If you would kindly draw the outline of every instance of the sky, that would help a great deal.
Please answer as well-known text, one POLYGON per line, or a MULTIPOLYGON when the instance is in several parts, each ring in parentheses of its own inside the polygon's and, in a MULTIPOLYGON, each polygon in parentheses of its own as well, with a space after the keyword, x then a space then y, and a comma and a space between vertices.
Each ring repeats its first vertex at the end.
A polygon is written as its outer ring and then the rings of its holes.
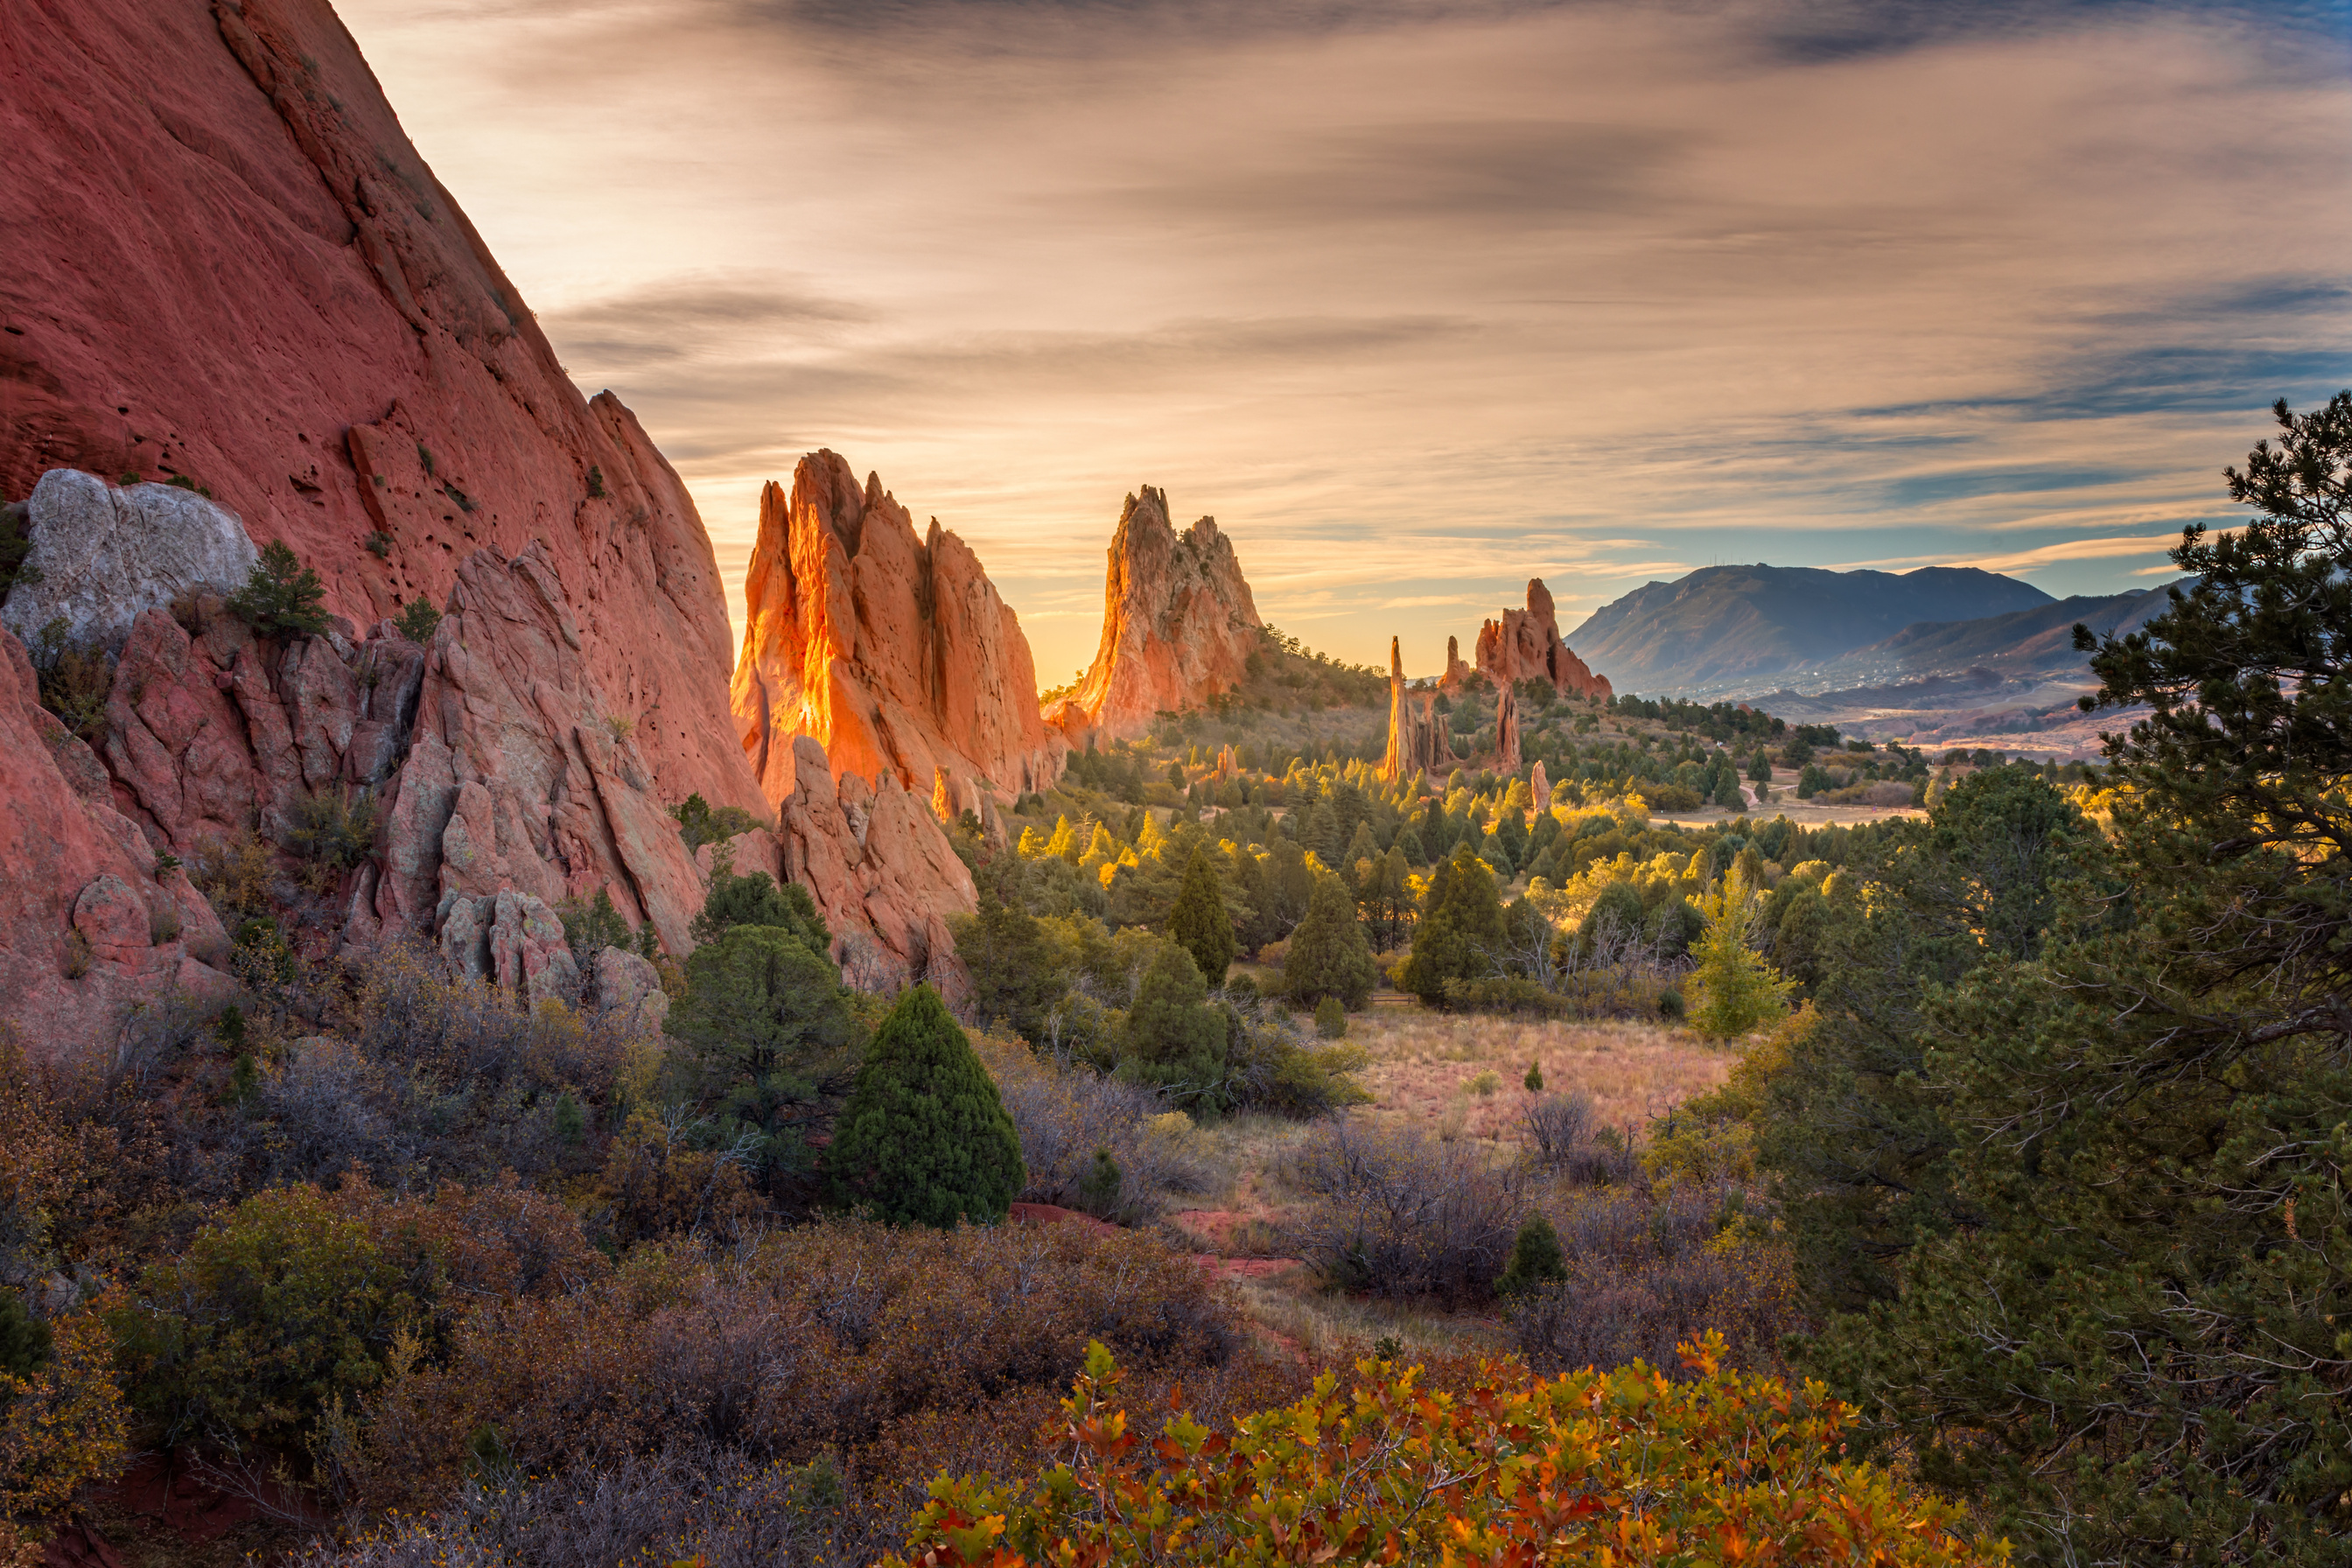
POLYGON ((626 401, 686 479, 715 542, 737 626, 761 484, 824 446, 971 542, 1022 621, 1048 687, 1091 658, 1101 626, 1104 552, 1127 493, 1158 485, 1180 523, 1212 513, 1234 541, 1263 616, 1338 658, 1384 665, 1392 634, 1417 674, 1543 577, 1566 628, 1641 584, 1720 562, 1892 569, 1968 563, 2018 575, 2057 595, 2159 583, 2183 522, 2230 519, 2219 472, 2266 432, 2278 396, 2303 407, 2352 383, 2352 0, 2193 5, 2127 0, 341 0, 340 9, 416 143, 532 306, 575 382, 626 401))

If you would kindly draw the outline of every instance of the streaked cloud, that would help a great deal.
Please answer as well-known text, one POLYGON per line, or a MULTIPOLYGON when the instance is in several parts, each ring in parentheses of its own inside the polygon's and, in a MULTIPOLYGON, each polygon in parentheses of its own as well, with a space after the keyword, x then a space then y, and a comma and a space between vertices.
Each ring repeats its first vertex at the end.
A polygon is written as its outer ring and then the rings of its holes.
POLYGON ((2058 593, 2111 591, 2148 574, 2185 521, 2227 518, 2217 471, 2266 430, 2273 398, 2315 401, 2352 378, 2352 29, 2335 0, 2195 5, 2141 0, 350 0, 341 9, 415 138, 521 288, 577 379, 630 402, 686 477, 738 584, 761 483, 825 445, 971 542, 1024 618, 1044 672, 1072 668, 1094 649, 1105 545, 1123 495, 1149 482, 1234 536, 1265 614, 1351 661, 1382 662, 1392 633, 1417 670, 1543 575, 1570 623, 1629 588, 1716 561, 1991 564, 2058 593))

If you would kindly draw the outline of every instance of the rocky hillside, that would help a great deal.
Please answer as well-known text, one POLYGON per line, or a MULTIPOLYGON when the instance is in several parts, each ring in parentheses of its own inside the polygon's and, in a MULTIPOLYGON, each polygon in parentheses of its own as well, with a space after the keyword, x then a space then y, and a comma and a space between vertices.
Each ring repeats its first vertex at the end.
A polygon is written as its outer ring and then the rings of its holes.
POLYGON ((1184 711, 1244 682, 1251 658, 1262 648, 1261 622, 1231 542, 1210 517, 1202 517, 1179 535, 1171 525, 1165 493, 1148 486, 1128 498, 1108 553, 1105 618, 1097 653, 1076 689, 1050 711, 1047 719, 1076 741, 1092 731, 1106 739, 1139 734, 1160 711, 1184 711))
POLYGON ((829 450, 802 458, 788 490, 772 481, 762 490, 760 528, 746 580, 746 632, 732 683, 732 709, 742 749, 770 800, 781 800, 795 788, 796 736, 811 736, 824 748, 833 773, 877 784, 887 775, 953 813, 1045 788, 1058 777, 1066 746, 1041 720, 1032 655, 1020 626, 969 547, 935 520, 919 538, 907 511, 872 474, 862 487, 845 460, 829 450))
POLYGON ((709 539, 677 478, 619 402, 574 389, 515 290, 410 143, 325 0, 86 0, 4 35, 10 89, 0 97, 0 208, 13 216, 0 286, 0 489, 42 575, 0 605, 0 1015, 51 1050, 101 1037, 142 996, 218 988, 239 937, 215 910, 313 958, 398 934, 438 942, 457 967, 532 991, 578 985, 555 906, 606 893, 625 920, 682 952, 703 879, 668 810, 689 795, 774 819, 737 857, 811 882, 853 977, 883 987, 925 974, 959 988, 942 916, 972 906, 972 889, 929 807, 894 776, 856 790, 812 777, 764 795, 728 710, 729 629, 709 539), (317 619, 280 625, 233 602, 265 546, 283 543, 320 581, 317 619))
POLYGON ((2050 595, 2023 582, 1973 568, 1925 568, 1906 574, 1755 565, 1707 567, 1672 583, 1652 583, 1601 607, 1569 635, 1588 663, 1622 689, 1648 694, 1719 694, 1827 661, 1894 635, 1915 623, 1960 621, 2029 610, 2053 603, 2050 595))

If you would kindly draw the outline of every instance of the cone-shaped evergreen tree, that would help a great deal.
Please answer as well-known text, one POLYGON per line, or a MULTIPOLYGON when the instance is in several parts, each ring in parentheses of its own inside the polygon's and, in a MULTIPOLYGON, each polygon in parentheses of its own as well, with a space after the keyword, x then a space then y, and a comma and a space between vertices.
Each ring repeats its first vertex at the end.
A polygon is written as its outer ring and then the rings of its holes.
POLYGON ((1446 980, 1474 977, 1487 972, 1489 952, 1502 946, 1506 934, 1499 895, 1494 877, 1477 858, 1470 844, 1463 844, 1433 873, 1403 978, 1404 986, 1431 1005, 1444 1005, 1446 980))
POLYGON ((1357 914, 1356 904, 1345 883, 1330 872, 1317 872, 1307 915, 1292 936, 1285 968, 1285 984, 1293 999, 1302 1003, 1316 1003, 1327 997, 1337 997, 1346 1008, 1361 1008, 1377 983, 1378 973, 1357 914))
POLYGON ((1181 1109, 1220 1110, 1226 1070, 1227 1027, 1222 1015, 1206 1005, 1206 986, 1188 951, 1180 942, 1162 942, 1144 974, 1129 1014, 1120 1072, 1129 1079, 1164 1090, 1181 1109))
POLYGON ((1236 949, 1234 924, 1224 904, 1217 875, 1205 847, 1192 850, 1169 921, 1169 935, 1190 953, 1203 981, 1212 987, 1222 986, 1236 949))
POLYGON ((961 1029, 929 984, 918 984, 904 994, 876 1032, 829 1154, 836 1202, 866 1207, 886 1223, 950 1227, 962 1221, 992 1225, 1003 1219, 1025 1178, 1018 1137, 997 1091, 961 1029))
POLYGON ((1556 1231, 1548 1218, 1538 1213, 1530 1216, 1518 1229, 1504 1273, 1496 1282, 1497 1293, 1508 1297, 1540 1284, 1564 1282, 1568 1277, 1564 1254, 1556 1231))

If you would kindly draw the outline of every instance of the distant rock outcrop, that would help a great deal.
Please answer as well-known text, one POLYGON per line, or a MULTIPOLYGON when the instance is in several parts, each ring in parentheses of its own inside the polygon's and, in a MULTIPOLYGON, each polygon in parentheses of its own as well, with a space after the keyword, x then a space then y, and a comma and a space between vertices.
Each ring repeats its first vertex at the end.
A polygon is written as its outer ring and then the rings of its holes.
POLYGON ((746 578, 746 631, 730 692, 737 734, 769 802, 781 803, 796 790, 800 735, 816 739, 835 777, 857 776, 877 788, 886 777, 902 788, 986 817, 992 791, 1006 798, 1047 786, 1058 776, 1066 747, 1041 721, 1031 652, 1018 622, 968 546, 935 521, 919 539, 908 512, 872 475, 862 488, 842 457, 822 450, 800 460, 789 493, 772 481, 762 491, 759 533, 746 578))
MULTIPOLYGON (((100 495, 89 476, 183 479, 206 488, 259 544, 281 539, 324 580, 329 609, 365 626, 420 596, 440 605, 477 548, 511 559, 536 541, 570 593, 585 668, 617 712, 635 716, 637 752, 659 795, 758 807, 758 787, 731 739, 725 698, 730 635, 714 554, 686 490, 628 411, 608 394, 584 400, 481 238, 417 153, 328 0, 221 0, 215 5, 81 0, 25 16, 7 28, 12 86, 0 99, 0 210, 11 215, 0 304, 0 498, 24 498, 48 471, 79 468, 84 499, 161 521, 163 505, 196 510, 202 497, 143 486, 100 495)), ((113 647, 152 596, 126 592, 114 604, 113 647)))
POLYGON ((1231 542, 1210 517, 1202 517, 1179 535, 1172 527, 1164 493, 1147 485, 1128 498, 1108 551, 1104 622, 1097 654, 1076 691, 1046 715, 1076 742, 1092 731, 1112 739, 1139 732, 1161 711, 1182 710, 1238 685, 1247 674, 1248 659, 1262 647, 1261 622, 1231 542))
MULTIPOLYGON (((1529 580, 1525 610, 1505 610, 1500 619, 1484 621, 1475 643, 1475 668, 1506 690, 1521 680, 1537 679, 1549 683, 1558 693, 1610 701, 1614 695, 1608 679, 1595 675, 1561 638, 1552 598, 1541 579, 1529 580)), ((1449 675, 1456 660, 1449 642, 1449 675)))
POLYGON ((1433 710, 1435 692, 1412 690, 1403 676, 1399 641, 1392 637, 1388 744, 1381 766, 1382 776, 1388 780, 1417 779, 1432 772, 1443 774, 1456 765, 1443 719, 1433 710))

